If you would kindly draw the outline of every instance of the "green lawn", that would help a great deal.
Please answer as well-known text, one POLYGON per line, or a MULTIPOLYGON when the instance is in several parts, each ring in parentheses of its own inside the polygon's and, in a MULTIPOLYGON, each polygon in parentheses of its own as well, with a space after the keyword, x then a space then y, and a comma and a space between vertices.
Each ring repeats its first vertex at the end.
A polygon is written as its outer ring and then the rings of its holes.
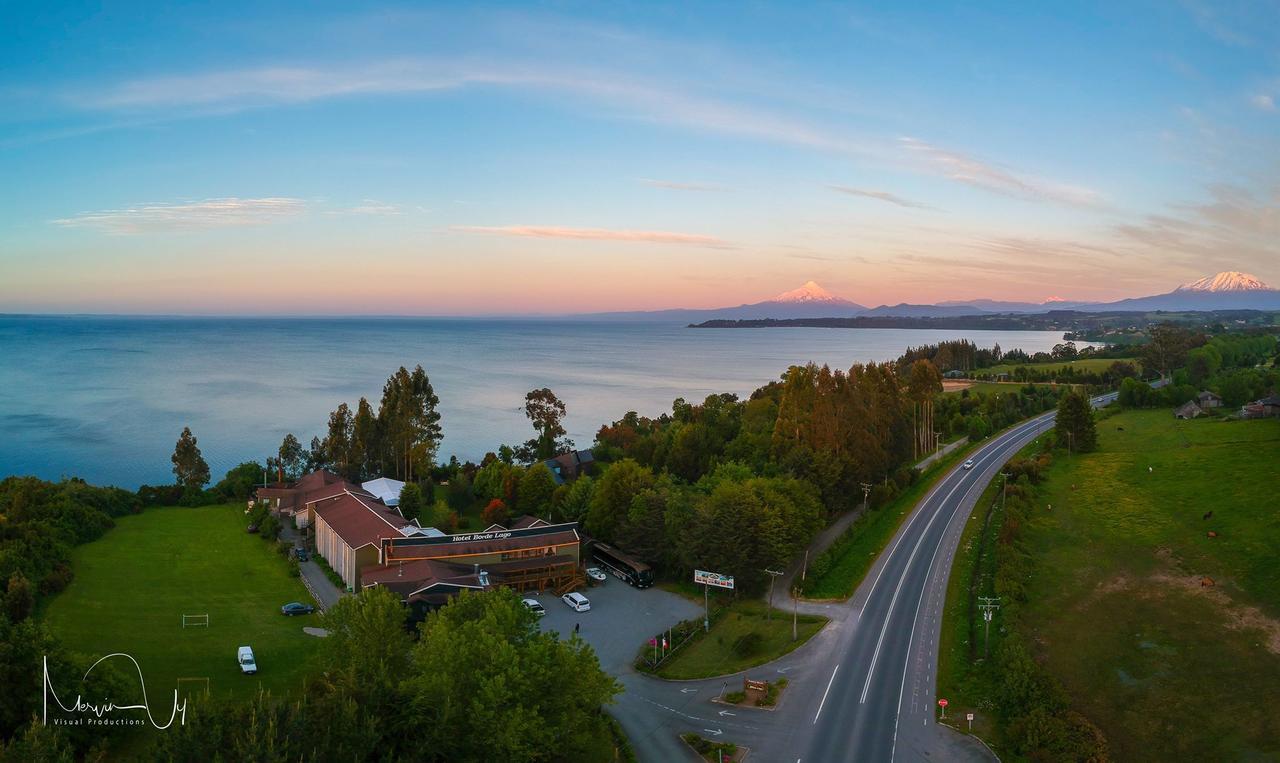
MULTIPOLYGON (((1280 755, 1280 721, 1272 710, 1280 701, 1280 517, 1274 490, 1280 477, 1280 421, 1175 420, 1166 409, 1126 412, 1099 422, 1100 450, 1093 454, 1057 457, 1037 495, 1037 509, 1018 536, 1035 560, 1020 617, 1037 658, 1064 686, 1073 706, 1104 730, 1115 760, 1215 760, 1274 759, 1280 755), (1217 585, 1202 588, 1199 581, 1207 575, 1217 585)), ((939 687, 946 686, 968 629, 955 621, 963 612, 952 597, 964 595, 963 580, 953 580, 948 599, 939 687)), ((961 578, 978 532, 972 519, 957 558, 956 576, 961 578)), ((969 690, 981 690, 982 678, 969 683, 969 690)))
MULTIPOLYGON (((991 395, 1011 391, 1018 391, 1029 385, 1025 382, 994 382, 978 381, 976 382, 966 382, 967 386, 962 388, 946 390, 943 394, 957 395, 967 391, 969 395, 991 395)), ((1036 387, 1052 387, 1057 385, 1042 382, 1030 385, 1036 387)))
MULTIPOLYGON (((301 582, 289 575, 287 563, 268 542, 245 532, 246 518, 240 505, 195 508, 158 508, 117 520, 117 525, 100 539, 73 550, 74 581, 48 604, 43 619, 68 648, 93 656, 123 651, 139 661, 149 693, 171 692, 180 677, 208 677, 211 695, 246 697, 262 687, 280 695, 299 686, 320 639, 302 634, 303 625, 319 625, 316 616, 283 617, 278 608, 288 601, 313 602, 301 582), (241 675, 235 658, 239 645, 252 645, 261 671, 254 676, 241 675), (182 614, 209 614, 209 627, 182 627, 182 614)), ((195 684, 183 684, 184 692, 195 684)))
POLYGON ((854 522, 845 535, 850 537, 846 543, 839 539, 833 545, 842 545, 843 549, 825 573, 818 576, 810 575, 804 587, 804 599, 847 599, 859 585, 874 562, 914 507, 947 471, 965 458, 975 448, 972 443, 954 451, 926 469, 919 480, 885 506, 871 510, 854 522))
POLYGON ((781 609, 774 609, 771 620, 765 620, 767 607, 764 602, 753 600, 739 600, 713 616, 710 632, 693 637, 691 642, 662 664, 657 674, 666 679, 697 679, 736 673, 771 661, 788 653, 806 642, 828 622, 828 618, 812 615, 798 616, 797 639, 792 640, 792 614, 781 609), (746 655, 740 651, 739 642, 750 633, 760 634, 757 646, 746 655))

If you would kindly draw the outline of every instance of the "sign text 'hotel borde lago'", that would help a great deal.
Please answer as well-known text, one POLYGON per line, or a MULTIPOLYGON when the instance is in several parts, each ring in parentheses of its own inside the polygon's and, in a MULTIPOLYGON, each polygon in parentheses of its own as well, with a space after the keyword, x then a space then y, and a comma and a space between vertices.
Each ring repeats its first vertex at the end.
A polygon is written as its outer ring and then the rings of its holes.
POLYGON ((702 584, 730 589, 734 589, 734 577, 730 575, 726 575, 719 573, 700 570, 694 570, 694 582, 697 584, 702 584))

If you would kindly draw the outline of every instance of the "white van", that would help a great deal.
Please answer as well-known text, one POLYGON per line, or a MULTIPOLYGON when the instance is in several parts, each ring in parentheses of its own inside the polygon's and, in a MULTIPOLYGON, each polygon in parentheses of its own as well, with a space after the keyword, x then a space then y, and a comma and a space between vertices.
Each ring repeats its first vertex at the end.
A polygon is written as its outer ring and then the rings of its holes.
POLYGON ((251 647, 247 646, 240 646, 237 651, 237 659, 242 673, 251 675, 257 673, 256 661, 251 647))
POLYGON ((572 592, 566 594, 561 597, 564 602, 573 609, 578 612, 590 611, 590 602, 586 597, 576 592, 572 592))

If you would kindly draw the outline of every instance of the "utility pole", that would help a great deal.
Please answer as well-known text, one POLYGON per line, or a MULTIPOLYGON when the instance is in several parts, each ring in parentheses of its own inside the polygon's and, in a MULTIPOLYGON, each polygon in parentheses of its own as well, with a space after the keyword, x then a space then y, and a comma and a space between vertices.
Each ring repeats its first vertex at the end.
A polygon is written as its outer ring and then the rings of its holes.
POLYGON ((978 597, 980 602, 979 607, 983 612, 984 626, 984 659, 988 656, 989 644, 989 627, 993 617, 993 611, 999 608, 999 597, 978 597))
POLYGON ((864 494, 864 498, 863 505, 864 511, 868 506, 869 494, 873 486, 869 483, 860 483, 864 494))
POLYGON ((777 578, 785 573, 782 571, 777 571, 766 568, 764 572, 771 576, 770 583, 768 603, 766 614, 766 621, 771 620, 772 604, 772 599, 774 587, 777 578))
POLYGON ((798 602, 798 588, 794 586, 792 587, 793 609, 793 641, 797 640, 798 602))

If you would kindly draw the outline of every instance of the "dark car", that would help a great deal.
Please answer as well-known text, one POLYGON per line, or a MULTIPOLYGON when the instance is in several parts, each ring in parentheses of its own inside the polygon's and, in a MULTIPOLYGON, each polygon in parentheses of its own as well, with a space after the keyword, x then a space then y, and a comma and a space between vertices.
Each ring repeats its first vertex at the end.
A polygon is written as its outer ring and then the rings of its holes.
POLYGON ((310 614, 316 610, 313 606, 304 604, 299 602, 291 602, 281 607, 281 614, 288 616, 310 614))
POLYGON ((294 547, 294 555, 297 560, 301 562, 309 561, 309 552, 303 547, 294 547))
POLYGON ((251 524, 246 528, 246 532, 252 534, 258 533, 260 527, 256 524, 251 524))

